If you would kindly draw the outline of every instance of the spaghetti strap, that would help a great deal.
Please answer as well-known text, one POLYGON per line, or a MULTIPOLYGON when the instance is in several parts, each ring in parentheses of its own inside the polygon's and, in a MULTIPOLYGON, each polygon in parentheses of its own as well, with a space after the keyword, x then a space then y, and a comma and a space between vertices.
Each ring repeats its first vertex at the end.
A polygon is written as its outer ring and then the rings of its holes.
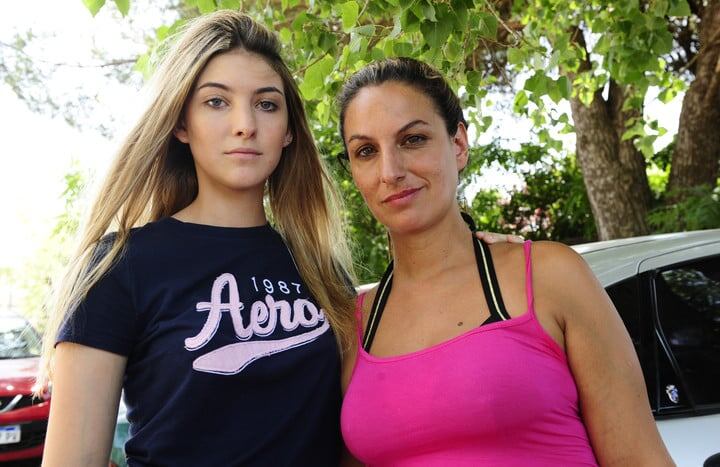
POLYGON ((355 314, 358 336, 358 345, 362 345, 363 333, 362 324, 363 326, 362 311, 363 305, 366 294, 366 292, 362 292, 364 293, 359 294, 356 299, 355 314))
POLYGON ((534 313, 534 301, 533 286, 532 271, 531 248, 532 240, 526 240, 523 244, 525 260, 525 279, 526 299, 527 303, 528 311, 534 313))

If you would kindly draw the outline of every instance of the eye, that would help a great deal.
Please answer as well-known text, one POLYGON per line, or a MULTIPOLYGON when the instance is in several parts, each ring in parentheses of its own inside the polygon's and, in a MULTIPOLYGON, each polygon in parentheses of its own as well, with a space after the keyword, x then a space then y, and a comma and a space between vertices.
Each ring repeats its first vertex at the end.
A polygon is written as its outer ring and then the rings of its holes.
POLYGON ((205 101, 206 104, 213 108, 221 108, 227 105, 225 101, 221 98, 217 97, 213 97, 205 101))
POLYGON ((355 151, 354 150, 354 155, 358 158, 365 158, 370 156, 374 154, 375 153, 375 149, 373 146, 369 145, 364 145, 366 146, 362 146, 355 151))
POLYGON ((404 139, 403 143, 406 144, 413 146, 422 144, 423 143, 428 139, 427 137, 423 135, 416 134, 414 135, 410 135, 404 139))
POLYGON ((258 108, 264 111, 268 111, 271 112, 276 110, 280 107, 277 104, 271 101, 267 100, 261 100, 257 105, 258 108))

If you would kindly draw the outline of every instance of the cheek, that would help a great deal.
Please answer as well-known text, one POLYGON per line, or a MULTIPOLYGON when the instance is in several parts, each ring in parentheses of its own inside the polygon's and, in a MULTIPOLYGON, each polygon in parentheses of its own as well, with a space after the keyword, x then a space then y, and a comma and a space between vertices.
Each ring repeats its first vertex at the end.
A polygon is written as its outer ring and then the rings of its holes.
POLYGON ((354 183, 361 195, 365 200, 367 202, 369 196, 371 195, 372 177, 368 169, 366 168, 358 168, 351 165, 351 175, 354 183))

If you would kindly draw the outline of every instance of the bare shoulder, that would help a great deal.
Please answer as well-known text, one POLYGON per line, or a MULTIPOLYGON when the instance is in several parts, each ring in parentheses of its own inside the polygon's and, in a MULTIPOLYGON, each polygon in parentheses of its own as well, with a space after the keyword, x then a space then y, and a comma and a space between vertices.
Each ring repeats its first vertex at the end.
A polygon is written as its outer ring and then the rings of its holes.
POLYGON ((514 275, 523 273, 524 267, 524 251, 523 244, 503 242, 489 245, 490 250, 494 266, 496 270, 499 274, 510 274, 514 275))
MULTIPOLYGON (((542 280, 547 285, 566 284, 568 279, 577 274, 591 274, 589 268, 581 256, 568 246, 559 242, 549 241, 536 241, 531 244, 530 250, 533 274, 536 280, 542 280)), ((499 271, 504 270, 515 274, 524 274, 525 260, 524 245, 515 243, 500 243, 490 245, 492 255, 495 266, 499 271)))
POLYGON ((594 275, 582 256, 570 247, 562 243, 550 241, 539 241, 532 244, 532 264, 535 281, 542 285, 546 290, 567 289, 569 283, 578 284, 588 282, 595 282, 594 275))

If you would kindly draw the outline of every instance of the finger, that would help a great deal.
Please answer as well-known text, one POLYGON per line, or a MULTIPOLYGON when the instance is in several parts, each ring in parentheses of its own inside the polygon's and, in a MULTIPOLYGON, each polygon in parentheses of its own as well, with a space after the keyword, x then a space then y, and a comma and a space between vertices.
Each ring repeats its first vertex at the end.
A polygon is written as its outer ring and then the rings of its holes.
POLYGON ((496 243, 502 241, 507 241, 501 237, 503 236, 490 232, 480 231, 476 231, 475 234, 477 238, 483 241, 488 244, 496 243))
POLYGON ((475 231, 474 233, 476 237, 477 238, 487 243, 491 243, 492 242, 491 235, 490 233, 483 231, 475 231))
POLYGON ((517 235, 512 235, 508 234, 507 237, 507 241, 510 243, 515 243, 519 244, 524 243, 525 240, 523 236, 517 235))

